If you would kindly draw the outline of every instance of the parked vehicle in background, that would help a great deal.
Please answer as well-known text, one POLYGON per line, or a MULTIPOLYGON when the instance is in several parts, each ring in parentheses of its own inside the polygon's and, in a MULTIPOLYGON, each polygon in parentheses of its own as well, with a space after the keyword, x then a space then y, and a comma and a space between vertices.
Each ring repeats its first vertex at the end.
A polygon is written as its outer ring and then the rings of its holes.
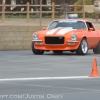
POLYGON ((94 11, 96 14, 100 14, 100 0, 95 0, 94 3, 94 11))

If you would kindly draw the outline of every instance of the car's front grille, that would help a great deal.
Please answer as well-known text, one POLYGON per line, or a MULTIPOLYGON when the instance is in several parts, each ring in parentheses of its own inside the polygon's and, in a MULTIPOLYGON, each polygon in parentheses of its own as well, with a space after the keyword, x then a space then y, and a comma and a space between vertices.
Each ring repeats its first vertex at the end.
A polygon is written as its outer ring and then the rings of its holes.
POLYGON ((64 44, 64 37, 45 37, 45 43, 48 44, 64 44))

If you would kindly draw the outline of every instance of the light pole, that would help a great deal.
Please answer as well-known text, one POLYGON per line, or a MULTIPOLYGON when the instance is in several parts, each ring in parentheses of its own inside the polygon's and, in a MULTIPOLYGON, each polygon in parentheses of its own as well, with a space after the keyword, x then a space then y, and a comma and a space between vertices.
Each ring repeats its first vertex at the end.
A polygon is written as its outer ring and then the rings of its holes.
POLYGON ((40 31, 42 27, 42 0, 40 0, 40 31))
POLYGON ((85 0, 83 0, 83 18, 85 18, 85 7, 84 9, 85 5, 85 0))

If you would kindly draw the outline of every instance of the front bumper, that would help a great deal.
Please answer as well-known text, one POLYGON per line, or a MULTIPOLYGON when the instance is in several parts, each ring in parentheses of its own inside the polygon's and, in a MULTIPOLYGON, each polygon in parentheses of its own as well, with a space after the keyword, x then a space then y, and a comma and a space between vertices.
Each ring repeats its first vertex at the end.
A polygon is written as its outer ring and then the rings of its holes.
POLYGON ((46 44, 41 40, 32 40, 33 43, 34 41, 34 48, 38 50, 60 50, 67 51, 65 50, 69 51, 72 50, 76 50, 79 46, 80 45, 80 41, 75 41, 69 40, 67 41, 63 44, 46 44))

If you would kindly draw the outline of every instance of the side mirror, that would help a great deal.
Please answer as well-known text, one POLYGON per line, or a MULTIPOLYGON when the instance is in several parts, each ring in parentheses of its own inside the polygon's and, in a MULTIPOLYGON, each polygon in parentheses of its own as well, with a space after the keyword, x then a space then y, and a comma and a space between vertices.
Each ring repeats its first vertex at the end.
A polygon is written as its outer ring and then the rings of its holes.
POLYGON ((44 27, 43 30, 46 30, 46 27, 44 27))
POLYGON ((89 28, 89 31, 93 31, 93 28, 89 28))

